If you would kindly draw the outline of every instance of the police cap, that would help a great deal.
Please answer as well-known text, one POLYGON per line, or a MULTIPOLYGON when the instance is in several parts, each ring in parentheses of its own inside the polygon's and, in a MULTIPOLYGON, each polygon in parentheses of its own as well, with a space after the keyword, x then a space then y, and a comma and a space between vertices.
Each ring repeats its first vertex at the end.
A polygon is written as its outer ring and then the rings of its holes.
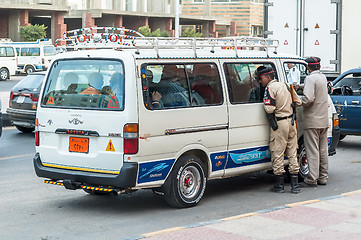
POLYGON ((321 60, 319 57, 310 57, 304 60, 309 64, 307 65, 311 65, 320 64, 321 60))
POLYGON ((269 74, 274 72, 272 67, 269 67, 261 66, 257 68, 256 71, 256 77, 257 81, 259 81, 261 76, 261 75, 265 74, 269 74))

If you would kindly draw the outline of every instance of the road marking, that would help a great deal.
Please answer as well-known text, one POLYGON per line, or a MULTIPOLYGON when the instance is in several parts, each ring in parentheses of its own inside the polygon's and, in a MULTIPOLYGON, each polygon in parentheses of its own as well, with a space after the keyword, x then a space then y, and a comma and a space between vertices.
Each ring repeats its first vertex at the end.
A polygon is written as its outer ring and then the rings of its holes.
POLYGON ((141 234, 145 237, 149 237, 161 234, 166 234, 181 230, 185 229, 185 227, 173 227, 175 228, 171 228, 158 231, 144 234, 141 234))
POLYGON ((33 153, 31 154, 17 155, 13 156, 5 157, 0 158, 0 160, 6 160, 19 158, 26 157, 34 156, 35 153, 33 153))
POLYGON ((320 202, 322 200, 316 199, 314 200, 310 200, 299 202, 287 204, 284 204, 286 205, 284 206, 293 207, 301 205, 305 205, 309 204, 316 203, 320 202))

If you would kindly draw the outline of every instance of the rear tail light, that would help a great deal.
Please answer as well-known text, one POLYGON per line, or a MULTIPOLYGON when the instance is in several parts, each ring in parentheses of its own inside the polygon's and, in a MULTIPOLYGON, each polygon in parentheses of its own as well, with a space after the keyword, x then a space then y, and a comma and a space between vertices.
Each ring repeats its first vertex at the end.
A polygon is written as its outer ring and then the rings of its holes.
POLYGON ((45 60, 46 59, 42 58, 42 64, 45 64, 45 60))
POLYGON ((339 121, 338 114, 333 114, 333 127, 335 127, 339 125, 339 121))
POLYGON ((40 141, 39 140, 39 133, 38 128, 39 122, 38 124, 38 120, 36 117, 35 122, 35 127, 36 125, 35 134, 35 146, 39 146, 40 141))
POLYGON ((10 94, 10 100, 13 100, 15 97, 16 96, 20 95, 20 93, 15 93, 11 91, 10 94))
POLYGON ((125 124, 124 126, 123 133, 124 137, 123 146, 124 150, 124 154, 136 154, 138 151, 139 131, 139 129, 138 124, 125 124))
POLYGON ((31 95, 30 93, 30 97, 32 101, 37 102, 39 99, 39 95, 37 94, 32 93, 31 95))

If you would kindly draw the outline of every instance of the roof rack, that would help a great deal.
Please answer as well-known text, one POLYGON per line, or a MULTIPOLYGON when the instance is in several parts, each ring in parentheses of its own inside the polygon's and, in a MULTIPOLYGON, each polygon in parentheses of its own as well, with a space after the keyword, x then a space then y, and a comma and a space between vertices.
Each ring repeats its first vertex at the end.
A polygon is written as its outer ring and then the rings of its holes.
POLYGON ((249 50, 255 49, 267 51, 271 48, 274 48, 276 52, 279 45, 278 40, 255 37, 236 37, 214 38, 184 38, 162 37, 145 37, 137 31, 123 28, 107 27, 96 27, 92 28, 85 28, 64 32, 62 39, 57 39, 55 42, 55 46, 64 45, 69 48, 80 49, 108 48, 121 49, 137 49, 136 53, 139 53, 140 49, 154 49, 159 56, 159 49, 193 49, 196 58, 197 49, 202 49, 209 48, 211 52, 217 49, 230 49, 235 51, 236 55, 238 50, 248 49, 249 50))

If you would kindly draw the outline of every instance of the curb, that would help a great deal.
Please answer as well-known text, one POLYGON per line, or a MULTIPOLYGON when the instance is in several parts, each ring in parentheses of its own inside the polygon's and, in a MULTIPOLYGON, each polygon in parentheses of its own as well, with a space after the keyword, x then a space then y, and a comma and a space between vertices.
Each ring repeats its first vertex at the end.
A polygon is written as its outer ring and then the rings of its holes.
POLYGON ((238 215, 233 216, 216 220, 213 220, 205 222, 201 222, 196 224, 170 228, 148 233, 142 234, 138 236, 130 238, 126 238, 126 240, 136 240, 143 239, 154 236, 164 234, 168 234, 182 230, 187 229, 195 228, 213 224, 244 218, 250 217, 284 209, 304 205, 306 205, 319 202, 338 198, 342 198, 353 195, 361 193, 361 190, 358 190, 350 192, 342 193, 341 194, 317 199, 298 202, 287 204, 280 206, 268 209, 261 210, 254 212, 238 215))

